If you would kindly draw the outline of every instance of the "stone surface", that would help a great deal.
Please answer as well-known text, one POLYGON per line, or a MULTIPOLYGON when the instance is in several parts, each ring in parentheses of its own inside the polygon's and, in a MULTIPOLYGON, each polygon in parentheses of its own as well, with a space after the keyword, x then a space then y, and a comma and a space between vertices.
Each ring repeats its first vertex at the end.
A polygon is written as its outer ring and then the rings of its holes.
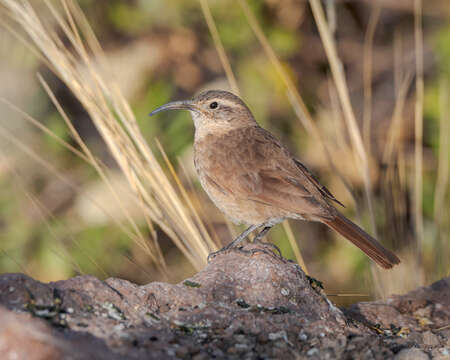
POLYGON ((421 350, 417 348, 411 348, 409 349, 404 349, 400 351, 398 355, 396 355, 395 360, 429 360, 430 358, 426 353, 421 350))
MULTIPOLYGON (((448 343, 447 327, 450 317, 450 277, 402 296, 395 296, 384 302, 379 301, 355 304, 348 309, 339 310, 326 298, 319 284, 306 276, 296 264, 277 257, 260 247, 258 252, 252 254, 235 251, 217 256, 204 270, 176 285, 157 282, 139 286, 124 280, 112 278, 102 281, 90 276, 84 276, 47 284, 40 283, 22 274, 5 274, 0 276, 0 351, 5 359, 89 359, 207 359, 211 358, 244 359, 273 358, 342 359, 397 359, 445 357, 448 343)), ((256 246, 250 244, 244 248, 248 251, 256 246)))

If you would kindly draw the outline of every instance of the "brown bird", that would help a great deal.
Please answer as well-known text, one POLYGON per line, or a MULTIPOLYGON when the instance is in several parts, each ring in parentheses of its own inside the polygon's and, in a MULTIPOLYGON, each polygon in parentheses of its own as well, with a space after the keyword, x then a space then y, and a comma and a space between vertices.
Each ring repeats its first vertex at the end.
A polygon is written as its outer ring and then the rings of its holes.
POLYGON ((291 154, 283 144, 267 131, 258 125, 249 109, 241 99, 233 94, 225 91, 214 90, 204 92, 190 100, 170 102, 150 112, 151 116, 162 111, 177 109, 190 111, 195 127, 194 158, 195 166, 202 186, 216 206, 236 223, 244 223, 250 226, 232 242, 218 252, 210 254, 211 256, 235 246, 243 240, 254 230, 261 229, 253 241, 260 241, 273 226, 288 218, 321 222, 338 232, 363 251, 380 266, 387 269, 400 262, 396 255, 382 246, 379 242, 343 215, 334 207, 333 203, 342 205, 310 172, 306 167, 291 154))

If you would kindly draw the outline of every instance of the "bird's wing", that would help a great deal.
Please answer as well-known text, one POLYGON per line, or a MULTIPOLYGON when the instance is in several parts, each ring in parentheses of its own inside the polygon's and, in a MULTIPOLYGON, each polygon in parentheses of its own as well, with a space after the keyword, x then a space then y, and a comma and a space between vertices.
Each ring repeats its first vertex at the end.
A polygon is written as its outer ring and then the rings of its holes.
POLYGON ((295 179, 284 173, 277 171, 262 170, 257 173, 252 173, 252 175, 244 174, 236 179, 240 186, 234 187, 236 189, 245 188, 246 191, 242 193, 247 199, 279 208, 292 213, 308 216, 328 217, 329 212, 323 201, 312 194, 308 189, 295 179))
POLYGON ((307 167, 302 164, 299 160, 295 159, 294 160, 295 163, 299 169, 316 187, 321 193, 323 196, 330 200, 335 202, 343 207, 345 207, 340 201, 336 199, 332 193, 324 186, 320 184, 316 177, 309 171, 307 167))
POLYGON ((296 161, 284 147, 268 132, 259 127, 254 129, 249 129, 253 132, 247 135, 246 152, 245 156, 238 151, 230 152, 235 157, 228 160, 240 166, 233 166, 234 174, 227 180, 233 183, 230 187, 235 196, 255 201, 280 208, 293 213, 322 217, 330 217, 330 207, 325 199, 335 200, 333 196, 323 187, 319 183, 303 165, 296 161))

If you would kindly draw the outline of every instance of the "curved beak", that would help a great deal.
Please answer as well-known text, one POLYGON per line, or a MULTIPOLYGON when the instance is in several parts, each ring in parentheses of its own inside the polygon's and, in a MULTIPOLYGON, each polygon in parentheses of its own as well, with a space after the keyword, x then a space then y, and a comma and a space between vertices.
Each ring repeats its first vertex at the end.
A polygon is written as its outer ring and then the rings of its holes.
POLYGON ((183 110, 198 111, 198 110, 193 104, 190 100, 185 100, 183 101, 176 101, 170 102, 157 108, 150 113, 149 112, 149 116, 152 116, 160 112, 170 110, 183 110))

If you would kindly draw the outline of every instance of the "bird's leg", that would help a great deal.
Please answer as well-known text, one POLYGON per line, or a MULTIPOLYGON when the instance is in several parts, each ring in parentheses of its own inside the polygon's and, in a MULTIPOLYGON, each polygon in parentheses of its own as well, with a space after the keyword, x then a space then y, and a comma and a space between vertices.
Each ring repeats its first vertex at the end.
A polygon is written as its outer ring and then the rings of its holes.
POLYGON ((230 243, 219 250, 215 252, 210 253, 208 256, 207 260, 208 262, 214 257, 220 253, 221 253, 235 247, 237 245, 241 242, 253 231, 262 226, 261 224, 255 224, 250 226, 245 230, 237 237, 230 243))
POLYGON ((279 256, 280 257, 282 257, 281 251, 278 246, 269 242, 264 242, 261 240, 273 226, 274 225, 271 225, 265 224, 264 228, 257 234, 253 241, 254 243, 258 243, 264 246, 267 246, 272 248, 275 249, 279 256))
POLYGON ((253 241, 254 242, 261 242, 261 240, 267 233, 272 227, 272 225, 266 225, 255 237, 253 241))

